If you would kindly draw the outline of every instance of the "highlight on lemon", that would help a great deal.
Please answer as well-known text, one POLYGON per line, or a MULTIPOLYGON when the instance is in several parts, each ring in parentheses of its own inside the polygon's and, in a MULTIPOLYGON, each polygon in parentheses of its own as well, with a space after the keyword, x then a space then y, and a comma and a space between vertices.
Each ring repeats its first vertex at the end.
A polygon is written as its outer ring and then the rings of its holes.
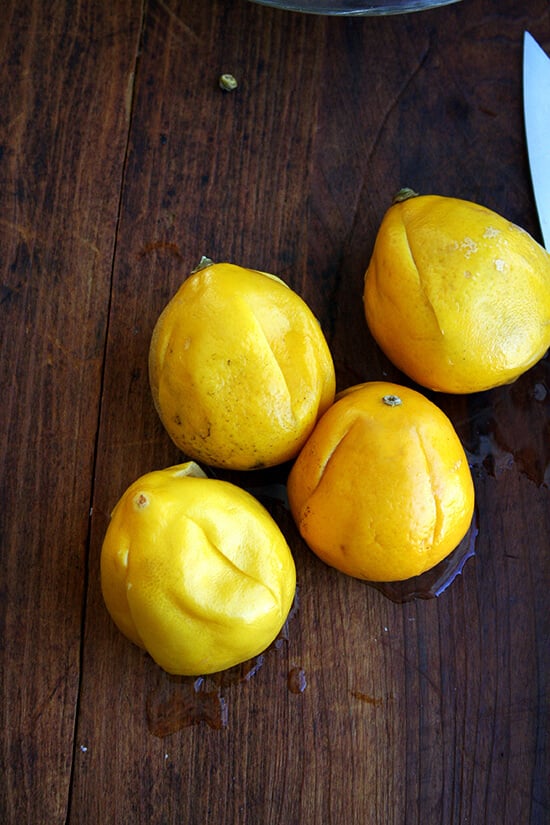
POLYGON ((469 201, 433 195, 419 196, 410 190, 402 190, 383 218, 365 277, 363 300, 367 323, 372 335, 389 359, 403 372, 419 384, 433 390, 454 393, 467 393, 486 390, 513 381, 543 357, 550 345, 550 254, 525 231, 493 211, 469 201))
POLYGON ((435 566, 458 546, 469 530, 474 513, 474 488, 466 456, 454 427, 443 411, 417 391, 391 383, 374 381, 354 386, 343 392, 321 419, 295 461, 288 478, 288 496, 292 514, 302 537, 313 552, 328 565, 359 579, 387 582, 403 580, 419 575, 435 566))
POLYGON ((285 623, 294 599, 296 580, 295 566, 289 547, 273 518, 253 496, 231 483, 207 477, 193 461, 146 474, 130 485, 113 510, 101 551, 101 584, 105 604, 116 625, 135 644, 145 649, 162 668, 173 675, 200 675, 220 671, 258 655, 272 643, 285 623))
POLYGON ((334 400, 335 380, 333 361, 320 325, 303 299, 276 276, 226 263, 209 263, 186 279, 160 316, 153 331, 149 356, 149 373, 153 399, 160 418, 173 441, 188 457, 212 466, 243 470, 277 465, 295 457, 317 420, 334 400))

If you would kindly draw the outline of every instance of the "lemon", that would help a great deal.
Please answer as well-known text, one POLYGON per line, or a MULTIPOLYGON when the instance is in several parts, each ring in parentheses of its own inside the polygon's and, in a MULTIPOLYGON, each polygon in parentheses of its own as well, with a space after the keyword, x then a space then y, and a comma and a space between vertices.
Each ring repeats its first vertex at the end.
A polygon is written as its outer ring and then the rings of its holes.
POLYGON ((550 255, 525 231, 491 210, 471 202, 434 195, 416 196, 395 202, 383 218, 366 274, 363 299, 367 323, 373 336, 390 360, 417 383, 433 390, 455 393, 467 393, 485 390, 511 382, 541 359, 550 345, 550 255))
POLYGON ((162 668, 172 674, 199 675, 223 670, 259 654, 274 640, 285 622, 294 599, 296 579, 294 562, 289 548, 275 521, 253 496, 233 484, 206 477, 193 461, 146 474, 128 488, 115 507, 104 539, 101 555, 101 583, 105 604, 116 625, 135 644, 145 649, 162 668))
POLYGON ((226 263, 208 265, 193 273, 183 284, 161 314, 153 331, 149 357, 150 384, 156 409, 171 439, 188 457, 213 466, 242 470, 271 466, 287 461, 296 455, 320 415, 334 401, 335 373, 331 355, 320 325, 305 302, 281 280, 268 274, 226 263))
POLYGON ((288 481, 288 495, 291 511, 302 536, 312 551, 329 565, 353 577, 373 581, 400 581, 418 575, 432 568, 455 549, 467 533, 473 517, 474 488, 466 456, 452 423, 439 408, 419 392, 388 382, 370 382, 355 386, 340 394, 334 404, 320 420, 292 467, 288 481))

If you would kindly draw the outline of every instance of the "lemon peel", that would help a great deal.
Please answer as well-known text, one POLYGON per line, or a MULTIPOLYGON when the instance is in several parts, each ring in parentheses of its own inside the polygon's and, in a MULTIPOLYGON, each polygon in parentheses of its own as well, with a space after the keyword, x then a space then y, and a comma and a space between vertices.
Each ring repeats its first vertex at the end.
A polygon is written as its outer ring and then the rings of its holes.
POLYGON ((101 586, 106 607, 119 630, 137 645, 145 649, 162 668, 173 674, 198 675, 220 671, 253 657, 269 646, 285 623, 295 595, 296 577, 294 561, 285 539, 272 517, 252 495, 228 482, 210 478, 193 462, 147 473, 131 484, 114 508, 101 550, 101 586))
POLYGON ((286 284, 276 276, 226 263, 206 263, 186 280, 162 312, 153 331, 149 355, 149 377, 154 404, 167 433, 187 457, 212 466, 243 470, 272 466, 290 460, 296 455, 320 416, 334 400, 335 373, 331 354, 319 323, 305 302, 286 284))
POLYGON ((542 358, 550 346, 550 255, 527 232, 486 207, 460 199, 414 193, 396 200, 386 213, 380 226, 365 277, 363 299, 366 320, 373 337, 390 360, 416 383, 433 390, 454 393, 468 393, 486 390, 513 381, 542 358))
POLYGON ((467 533, 472 521, 475 494, 471 475, 463 448, 451 422, 437 406, 415 390, 385 382, 367 382, 350 388, 339 394, 334 404, 321 419, 295 461, 288 479, 288 498, 292 514, 302 537, 311 550, 329 565, 348 575, 372 581, 399 581, 418 575, 432 568, 455 549, 467 533))

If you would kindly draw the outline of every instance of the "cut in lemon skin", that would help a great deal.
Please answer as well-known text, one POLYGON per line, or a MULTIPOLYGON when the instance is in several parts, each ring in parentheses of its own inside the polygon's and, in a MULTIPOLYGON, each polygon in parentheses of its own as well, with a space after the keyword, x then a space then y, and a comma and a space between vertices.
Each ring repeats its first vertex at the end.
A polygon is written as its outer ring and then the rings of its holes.
POLYGON ((383 218, 366 274, 363 299, 367 323, 374 338, 391 361, 417 383, 433 390, 454 393, 467 393, 481 391, 511 382, 542 358, 550 345, 550 255, 527 232, 485 207, 464 200, 432 195, 418 196, 414 195, 392 205, 383 218))
POLYGON ((437 564, 457 547, 468 531, 473 517, 474 489, 465 453, 451 422, 439 408, 418 392, 388 382, 370 382, 345 390, 321 419, 293 465, 288 481, 288 496, 292 515, 305 542, 324 562, 353 577, 373 581, 397 581, 419 575, 437 564))
POLYGON ((173 441, 188 457, 212 466, 238 470, 246 470, 277 465, 294 457, 313 428, 317 419, 334 400, 335 374, 331 355, 319 323, 303 300, 283 282, 274 276, 226 263, 208 265, 193 273, 183 284, 160 316, 153 332, 149 357, 149 374, 153 399, 160 418, 173 441))
POLYGON ((268 512, 251 495, 230 483, 205 477, 193 461, 143 476, 131 485, 114 508, 101 552, 101 583, 105 604, 116 625, 133 642, 146 650, 159 665, 171 674, 198 675, 220 671, 253 657, 267 648, 280 631, 292 606, 296 582, 295 565, 289 548, 280 530, 268 512))

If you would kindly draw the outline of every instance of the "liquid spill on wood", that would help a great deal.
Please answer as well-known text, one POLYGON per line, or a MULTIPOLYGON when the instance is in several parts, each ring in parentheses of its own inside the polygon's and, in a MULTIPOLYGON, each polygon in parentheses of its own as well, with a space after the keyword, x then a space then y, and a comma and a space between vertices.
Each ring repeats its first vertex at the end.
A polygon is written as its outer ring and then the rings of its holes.
POLYGON ((289 671, 288 678, 288 688, 291 693, 300 694, 304 692, 307 686, 307 679, 304 670, 298 667, 294 667, 289 671))
POLYGON ((209 690, 204 690, 200 679, 192 681, 182 677, 178 680, 174 679, 165 683, 148 697, 147 704, 147 717, 149 730, 154 735, 162 738, 178 731, 183 728, 204 722, 211 728, 219 730, 227 726, 227 704, 219 689, 209 690))
MULTIPOLYGON (((249 683, 263 666, 269 656, 281 651, 289 636, 288 625, 298 610, 298 594, 296 594, 293 606, 285 623, 278 636, 266 651, 247 661, 221 672, 197 677, 173 676, 161 673, 159 686, 148 695, 146 702, 146 712, 148 728, 153 735, 162 738, 186 728, 203 723, 215 730, 226 728, 228 723, 228 704, 223 692, 234 685, 249 683)), ((296 683, 299 687, 301 683, 300 676, 295 676, 296 683)), ((303 689, 296 692, 302 692, 305 687, 305 676, 303 676, 303 689)))
POLYGON ((477 519, 477 514, 475 514, 469 531, 457 548, 437 565, 420 576, 397 582, 367 582, 368 585, 379 591, 388 598, 397 603, 403 603, 418 599, 431 599, 439 596, 448 588, 463 571, 467 561, 475 555, 476 542, 478 534, 477 519))
POLYGON ((550 356, 546 357, 512 385, 494 390, 489 394, 480 394, 474 399, 475 406, 469 421, 469 434, 463 441, 473 471, 481 476, 485 475, 497 479, 504 473, 515 470, 525 476, 538 487, 550 487, 550 420, 548 415, 550 384, 550 356), (528 416, 532 422, 535 416, 540 416, 540 426, 524 426, 528 416))
POLYGON ((374 697, 368 694, 356 691, 352 691, 352 696, 362 702, 376 707, 380 707, 384 705, 384 699, 378 697, 374 697))

